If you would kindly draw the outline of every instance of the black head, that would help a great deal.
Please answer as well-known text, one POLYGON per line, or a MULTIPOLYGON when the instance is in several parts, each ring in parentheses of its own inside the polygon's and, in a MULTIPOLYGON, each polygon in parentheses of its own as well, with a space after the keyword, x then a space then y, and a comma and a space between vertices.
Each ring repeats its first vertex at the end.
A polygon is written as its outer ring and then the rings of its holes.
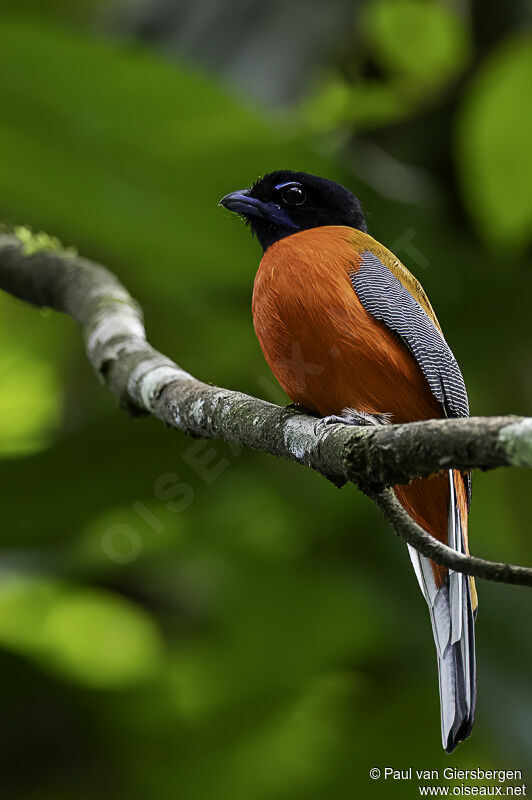
POLYGON ((282 238, 306 229, 329 225, 337 225, 353 227, 366 232, 367 228, 359 200, 346 188, 330 180, 306 173, 282 170, 267 174, 256 182, 251 188, 231 193, 222 198, 220 205, 240 215, 249 226, 265 250, 272 244, 282 238))

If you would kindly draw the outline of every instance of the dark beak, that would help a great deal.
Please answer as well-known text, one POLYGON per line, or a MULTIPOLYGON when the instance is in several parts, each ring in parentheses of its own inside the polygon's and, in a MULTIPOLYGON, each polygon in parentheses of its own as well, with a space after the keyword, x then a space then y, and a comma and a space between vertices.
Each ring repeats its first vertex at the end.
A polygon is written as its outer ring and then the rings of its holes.
POLYGON ((298 226, 291 220, 287 214, 279 205, 274 202, 264 202, 252 197, 249 190, 240 190, 227 195, 220 200, 219 204, 232 212, 239 214, 245 218, 256 217, 264 220, 271 225, 275 225, 290 229, 297 229, 298 226))
POLYGON ((248 190, 240 190, 231 193, 225 196, 220 200, 219 205, 224 207, 230 211, 236 213, 246 216, 248 215, 257 216, 263 216, 262 209, 262 203, 255 198, 251 197, 248 190))

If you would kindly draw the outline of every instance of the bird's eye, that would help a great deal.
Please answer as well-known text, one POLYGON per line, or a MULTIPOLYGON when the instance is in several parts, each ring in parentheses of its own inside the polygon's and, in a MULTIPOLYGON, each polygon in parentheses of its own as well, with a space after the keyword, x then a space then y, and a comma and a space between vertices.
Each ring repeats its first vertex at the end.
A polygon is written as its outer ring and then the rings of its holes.
POLYGON ((301 184, 294 182, 279 186, 280 196, 283 203, 290 206, 298 206, 304 204, 306 200, 306 194, 305 190, 301 184))

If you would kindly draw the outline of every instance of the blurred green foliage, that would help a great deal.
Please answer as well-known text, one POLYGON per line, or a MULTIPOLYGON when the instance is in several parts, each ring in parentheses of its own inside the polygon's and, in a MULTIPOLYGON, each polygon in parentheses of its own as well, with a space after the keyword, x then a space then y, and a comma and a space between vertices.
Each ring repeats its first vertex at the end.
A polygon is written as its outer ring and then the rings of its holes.
POLYGON ((120 687, 141 681, 152 675, 161 661, 161 647, 159 635, 151 618, 138 607, 112 593, 65 586, 58 582, 24 577, 18 577, 4 582, 0 592, 0 640, 4 647, 35 659, 50 669, 65 675, 89 687, 102 688, 120 687))
MULTIPOLYGON (((440 749, 436 666, 428 617, 402 543, 393 538, 375 510, 355 490, 338 491, 315 474, 258 453, 238 452, 218 442, 193 442, 150 419, 132 420, 118 408, 89 371, 78 330, 70 320, 1 297, 0 467, 1 502, 0 665, 3 797, 63 800, 106 797, 206 800, 321 800, 335 796, 411 797, 415 786, 369 781, 371 766, 530 768, 532 642, 523 623, 530 609, 530 593, 508 587, 480 585, 478 719, 472 738, 449 759, 440 749)), ((474 37, 466 22, 440 4, 378 1, 365 11, 365 53, 348 78, 328 69, 340 88, 337 99, 318 93, 309 103, 315 119, 261 112, 186 64, 174 65, 130 42, 119 43, 65 24, 59 4, 53 14, 6 20, 0 31, 0 134, 4 156, 0 178, 0 215, 5 222, 45 231, 114 270, 144 307, 150 342, 202 379, 285 403, 263 360, 252 329, 249 298, 259 250, 236 219, 216 207, 219 197, 273 168, 305 169, 345 182, 363 199, 372 234, 392 248, 423 281, 466 376, 474 413, 529 413, 532 396, 529 318, 531 275, 524 249, 531 231, 529 197, 524 188, 532 163, 526 143, 528 39, 513 36, 485 59, 474 53, 474 37), (395 161, 413 164, 429 176, 435 200, 417 205, 392 197, 395 161), (368 142, 390 153, 386 192, 349 174, 347 164, 362 165, 368 142), (349 137, 351 150, 334 149, 323 130, 349 137), (394 31, 413 40, 408 52, 396 46, 394 31), (456 177, 448 172, 455 131, 456 177)), ((517 470, 476 477, 470 533, 475 553, 524 563, 531 560, 527 473, 517 470)), ((366 174, 377 175, 378 162, 371 162, 366 174)))
POLYGON ((320 82, 319 90, 306 103, 306 118, 316 130, 329 129, 345 123, 359 127, 371 127, 403 119, 434 100, 446 85, 462 73, 472 55, 468 29, 462 17, 448 6, 425 0, 375 0, 365 6, 361 21, 362 35, 359 34, 361 50, 370 53, 381 73, 377 78, 373 73, 354 83, 346 74, 339 71, 332 72, 320 82))
POLYGON ((532 161, 530 155, 532 136, 532 106, 527 100, 532 72, 532 36, 526 35, 507 41, 481 69, 470 90, 459 121, 457 147, 465 195, 472 214, 488 242, 502 248, 507 247, 512 251, 525 248, 532 240, 532 161))
POLYGON ((376 58, 385 70, 406 80, 422 84, 426 87, 443 83, 462 71, 468 59, 469 51, 468 30, 461 16, 448 6, 423 0, 377 0, 367 6, 367 31, 369 44, 373 46, 376 58))
POLYGON ((62 406, 62 393, 54 365, 46 361, 38 360, 30 349, 13 344, 8 335, 8 331, 3 331, 4 346, 0 355, 0 370, 2 390, 0 397, 0 454, 5 455, 24 454, 42 449, 50 444, 60 422, 62 406), (35 395, 39 399, 35 403, 35 395))

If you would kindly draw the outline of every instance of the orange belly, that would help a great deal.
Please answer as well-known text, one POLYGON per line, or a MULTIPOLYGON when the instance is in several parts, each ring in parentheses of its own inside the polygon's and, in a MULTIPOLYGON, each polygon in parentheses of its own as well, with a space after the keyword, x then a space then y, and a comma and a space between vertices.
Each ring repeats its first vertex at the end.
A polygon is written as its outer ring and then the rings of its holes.
POLYGON ((255 281, 253 299, 253 314, 256 333, 269 366, 291 399, 322 415, 340 413, 343 408, 350 407, 370 413, 391 413, 393 422, 397 423, 443 416, 441 407, 432 394, 420 368, 410 352, 396 335, 364 309, 350 282, 349 272, 358 267, 360 259, 346 235, 337 232, 350 229, 332 228, 316 228, 282 239, 267 250, 261 262, 255 281))
MULTIPOLYGON (((391 422, 396 423, 443 417, 442 409, 432 394, 421 370, 411 353, 398 337, 364 309, 350 282, 349 274, 361 261, 345 228, 315 228, 280 240, 267 250, 261 262, 255 281, 253 297, 253 314, 256 333, 269 366, 290 399, 321 415, 338 414, 347 406, 366 413, 391 413, 391 422)), ((396 486, 396 493, 401 503, 416 521, 440 540, 447 541, 447 524, 449 497, 448 476, 444 474, 432 478, 413 481, 409 486, 396 486)), ((434 567, 439 583, 446 571, 434 567)))

